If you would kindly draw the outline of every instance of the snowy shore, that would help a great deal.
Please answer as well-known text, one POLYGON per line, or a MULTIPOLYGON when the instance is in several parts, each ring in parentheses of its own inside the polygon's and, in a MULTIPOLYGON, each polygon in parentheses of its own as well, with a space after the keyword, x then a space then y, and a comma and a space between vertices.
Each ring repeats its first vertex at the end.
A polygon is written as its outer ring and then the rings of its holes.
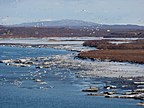
MULTIPOLYGON (((106 61, 94 61, 94 62, 90 60, 72 59, 69 59, 70 55, 62 55, 66 57, 58 56, 57 56, 55 61, 61 61, 65 64, 66 68, 70 68, 73 66, 77 68, 81 67, 81 71, 77 73, 81 76, 98 77, 135 77, 144 76, 143 69, 144 69, 144 65, 127 63, 112 62, 106 61), (80 65, 75 65, 75 64, 79 64, 80 65), (70 65, 67 64, 72 64, 70 65), (66 66, 71 66, 69 67, 66 66)), ((84 42, 85 38, 77 38, 71 39, 73 38, 60 38, 62 39, 56 38, 48 38, 46 39, 1 39, 0 42, 1 45, 9 44, 12 46, 14 46, 10 44, 21 45, 28 47, 34 47, 31 45, 38 45, 39 48, 43 47, 43 45, 46 45, 46 47, 51 48, 62 49, 70 51, 74 51, 79 52, 84 51, 93 50, 93 48, 87 47, 83 47, 82 44, 84 42), (74 39, 76 40, 74 42, 74 39), (72 39, 73 41, 71 41, 72 39)), ((93 39, 95 38, 93 38, 87 38, 87 40, 93 39)))

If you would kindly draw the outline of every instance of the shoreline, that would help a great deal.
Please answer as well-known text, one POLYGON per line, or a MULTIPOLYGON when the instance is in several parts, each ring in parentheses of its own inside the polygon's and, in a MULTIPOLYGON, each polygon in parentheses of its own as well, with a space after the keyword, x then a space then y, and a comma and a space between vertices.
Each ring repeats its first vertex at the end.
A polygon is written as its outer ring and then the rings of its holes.
MULTIPOLYGON (((35 68, 39 70, 44 70, 51 69, 55 68, 70 69, 69 71, 74 72, 73 74, 76 79, 77 80, 81 80, 83 81, 79 83, 81 86, 81 91, 87 91, 85 92, 86 94, 84 95, 91 96, 101 96, 107 98, 121 98, 132 99, 136 99, 140 100, 143 99, 144 94, 143 93, 143 86, 144 80, 143 71, 144 65, 126 63, 112 62, 93 61, 83 60, 75 58, 74 59, 75 55, 71 54, 64 54, 64 55, 44 56, 32 57, 24 58, 20 58, 5 60, 1 60, 0 62, 7 65, 23 68, 24 67, 30 67, 35 68), (92 90, 96 88, 96 92, 94 92, 90 93, 91 89, 88 89, 88 87, 92 88, 92 90), (102 85, 97 84, 99 81, 102 85)), ((39 79, 30 79, 32 80, 43 85, 44 84, 48 84, 41 78, 39 79)), ((65 80, 66 76, 62 76, 60 80, 62 81, 65 80)), ((55 75, 59 75, 59 73, 55 73, 55 75)), ((38 74, 42 76, 42 73, 38 74)))
POLYGON ((105 61, 103 60, 110 61, 124 62, 135 63, 144 64, 144 41, 143 39, 133 40, 114 40, 110 39, 108 40, 89 40, 84 42, 83 45, 84 46, 95 47, 99 50, 88 51, 79 53, 78 57, 80 58, 84 58, 100 60, 105 61))
MULTIPOLYGON (((83 70, 77 73, 78 77, 80 75, 82 77, 93 77, 91 76, 98 77, 113 77, 117 78, 122 77, 136 77, 143 76, 143 70, 144 66, 143 64, 139 65, 141 64, 134 64, 121 62, 117 62, 101 61, 94 61, 94 62, 90 60, 91 61, 87 60, 83 60, 75 58, 77 54, 78 51, 75 51, 71 50, 73 55, 72 56, 73 59, 70 62, 68 59, 70 55, 67 55, 65 59, 64 58, 66 65, 70 63, 72 65, 78 64, 80 65, 76 66, 77 68, 86 69, 86 70, 87 71, 83 70)), ((33 46, 29 47, 31 46, 22 46, 23 47, 33 48, 31 47, 38 48, 40 47, 33 46)), ((39 48, 51 48, 58 49, 55 47, 46 47, 42 46, 39 48)), ((22 47, 21 46, 21 45, 18 45, 18 47, 22 47)), ((15 44, 14 46, 12 45, 11 47, 15 47, 15 44)), ((66 50, 67 49, 61 48, 62 49, 66 50)), ((73 48, 73 46, 70 47, 73 48)), ((63 61, 62 58, 61 61, 63 61)), ((61 47, 63 47, 62 45, 61 47)), ((68 49, 67 51, 69 51, 68 49)))
POLYGON ((140 64, 144 64, 144 50, 139 50, 139 49, 137 50, 96 50, 84 52, 80 52, 77 57, 83 59, 89 59, 93 60, 106 61, 121 62, 135 63, 138 64, 136 63, 140 64))
MULTIPOLYGON (((72 51, 75 57, 73 58, 76 58, 75 61, 71 61, 73 62, 78 61, 80 64, 81 62, 82 61, 84 62, 81 64, 88 68, 90 68, 91 66, 92 71, 83 71, 79 73, 80 75, 85 76, 92 77, 90 76, 109 77, 118 77, 116 78, 123 77, 136 77, 143 76, 143 70, 144 66, 143 64, 139 64, 130 62, 123 62, 125 61, 118 62, 110 60, 110 58, 106 58, 102 59, 105 61, 101 61, 101 59, 100 58, 95 61, 96 62, 85 60, 80 60, 77 57, 79 56, 81 59, 80 54, 89 54, 89 52, 92 52, 93 55, 93 50, 99 51, 101 50, 97 50, 93 47, 90 47, 82 46, 81 43, 73 43, 74 41, 71 42, 74 44, 67 44, 59 45, 61 44, 56 44, 57 42, 57 40, 55 44, 43 44, 42 41, 43 43, 42 39, 38 40, 41 44, 36 41, 33 42, 36 44, 30 43, 29 42, 31 41, 25 41, 25 39, 20 41, 22 41, 23 42, 24 40, 25 44, 19 43, 20 42, 16 40, 12 40, 8 43, 2 43, 2 40, 0 43, 1 46, 7 46, 16 47, 14 46, 20 47, 24 47, 33 48, 31 47, 38 48, 51 48, 63 50, 72 51), (77 55, 77 53, 81 53, 77 55), (12 42, 13 41, 13 43, 9 43, 12 42)), ((92 60, 96 60, 93 58, 85 56, 81 58, 91 58, 92 60)), ((44 42, 46 41, 47 43, 47 40, 44 40, 44 42)), ((61 43, 61 41, 58 42, 61 43)), ((52 41, 54 40, 49 40, 52 41)))

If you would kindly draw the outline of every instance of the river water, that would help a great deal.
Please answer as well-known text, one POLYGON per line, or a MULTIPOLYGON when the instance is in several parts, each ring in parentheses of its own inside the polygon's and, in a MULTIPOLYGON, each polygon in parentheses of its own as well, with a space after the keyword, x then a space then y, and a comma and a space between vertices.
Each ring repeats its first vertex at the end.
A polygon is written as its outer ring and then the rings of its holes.
MULTIPOLYGON (((138 100, 116 99, 110 99, 102 97, 96 97, 86 96, 86 93, 81 92, 82 89, 86 87, 93 81, 97 82, 97 85, 102 85, 101 81, 95 81, 95 79, 83 78, 76 78, 75 75, 76 70, 74 70, 63 68, 59 68, 55 67, 43 69, 38 69, 32 66, 30 67, 22 67, 8 66, 4 64, 0 63, 0 108, 141 108, 141 106, 137 106, 138 100), (43 80, 47 84, 41 84, 35 81, 34 79, 39 79, 43 80)), ((16 47, 0 46, 0 60, 9 59, 13 59, 31 57, 36 57, 60 55, 64 55, 74 53, 63 50, 59 50, 50 48, 24 48, 16 47)))

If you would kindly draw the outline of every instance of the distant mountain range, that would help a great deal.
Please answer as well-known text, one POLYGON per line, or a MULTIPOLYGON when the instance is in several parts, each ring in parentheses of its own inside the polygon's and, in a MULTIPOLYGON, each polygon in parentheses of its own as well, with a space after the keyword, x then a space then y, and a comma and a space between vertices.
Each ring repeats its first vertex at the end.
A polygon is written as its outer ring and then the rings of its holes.
POLYGON ((67 20, 63 20, 51 21, 43 21, 37 22, 25 23, 14 25, 12 26, 21 27, 76 27, 91 26, 95 26, 99 25, 96 23, 83 21, 81 20, 73 20, 65 19, 67 20))
POLYGON ((143 38, 144 36, 144 26, 132 25, 103 25, 91 22, 89 22, 78 20, 61 20, 57 21, 46 21, 27 23, 19 24, 15 25, 3 26, 0 25, 0 38, 12 38, 10 37, 17 38, 25 38, 34 37, 38 38, 49 37, 85 37, 83 36, 91 37, 95 37, 114 38, 143 38))
POLYGON ((0 27, 3 27, 3 25, 0 25, 0 27))
POLYGON ((13 27, 67 27, 74 28, 93 27, 103 28, 110 29, 144 29, 144 26, 132 25, 110 25, 100 24, 92 22, 90 22, 79 20, 73 20, 68 19, 64 20, 50 21, 43 21, 37 22, 25 23, 13 25, 10 26, 13 27))

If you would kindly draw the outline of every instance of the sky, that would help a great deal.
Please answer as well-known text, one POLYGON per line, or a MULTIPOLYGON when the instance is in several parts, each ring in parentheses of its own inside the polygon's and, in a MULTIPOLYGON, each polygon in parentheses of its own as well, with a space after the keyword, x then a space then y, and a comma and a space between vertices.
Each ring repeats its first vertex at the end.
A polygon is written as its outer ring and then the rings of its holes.
POLYGON ((0 0, 0 24, 2 25, 6 25, 17 24, 27 22, 48 21, 60 20, 65 19, 71 19, 88 21, 103 24, 129 24, 144 25, 144 0, 0 0))

